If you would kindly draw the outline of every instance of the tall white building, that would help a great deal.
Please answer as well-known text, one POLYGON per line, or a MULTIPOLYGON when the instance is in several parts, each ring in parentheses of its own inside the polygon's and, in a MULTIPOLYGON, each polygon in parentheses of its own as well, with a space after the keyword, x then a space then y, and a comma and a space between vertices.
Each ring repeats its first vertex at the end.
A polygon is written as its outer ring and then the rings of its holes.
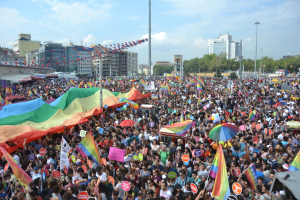
POLYGON ((77 67, 77 73, 91 75, 93 75, 93 70, 92 65, 93 67, 92 56, 92 51, 95 49, 86 47, 78 46, 77 47, 77 59, 81 59, 80 60, 77 67))
POLYGON ((226 54, 227 59, 235 59, 239 60, 240 56, 242 56, 242 40, 239 42, 232 41, 232 36, 227 33, 224 35, 220 34, 218 37, 218 39, 209 39, 209 54, 214 54, 218 55, 223 52, 227 53, 226 54))

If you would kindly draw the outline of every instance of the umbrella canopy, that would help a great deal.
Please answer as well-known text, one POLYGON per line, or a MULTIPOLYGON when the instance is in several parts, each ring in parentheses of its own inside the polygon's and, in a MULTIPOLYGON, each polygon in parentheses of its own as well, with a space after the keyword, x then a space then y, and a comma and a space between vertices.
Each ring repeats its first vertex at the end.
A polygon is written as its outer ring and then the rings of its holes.
POLYGON ((287 105, 287 103, 282 101, 281 102, 277 102, 273 107, 278 107, 287 105))
POLYGON ((124 127, 128 126, 132 126, 135 125, 135 121, 131 120, 125 120, 121 122, 120 125, 120 126, 124 127))
POLYGON ((210 131, 209 136, 210 139, 218 141, 222 141, 230 139, 235 136, 239 132, 239 128, 236 126, 231 124, 225 123, 224 123, 215 127, 210 131))
POLYGON ((187 132, 192 127, 197 123, 191 120, 187 120, 182 122, 171 124, 173 125, 168 125, 164 126, 160 129, 159 134, 163 135, 179 137, 183 137, 187 132))

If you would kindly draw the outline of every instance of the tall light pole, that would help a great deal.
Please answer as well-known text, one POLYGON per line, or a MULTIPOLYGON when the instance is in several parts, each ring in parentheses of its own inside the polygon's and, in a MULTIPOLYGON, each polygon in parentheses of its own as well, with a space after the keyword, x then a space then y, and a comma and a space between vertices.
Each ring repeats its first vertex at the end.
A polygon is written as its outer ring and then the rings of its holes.
POLYGON ((258 25, 261 23, 257 22, 255 23, 256 27, 256 43, 255 56, 255 67, 254 74, 256 78, 256 67, 257 53, 257 35, 258 25))
POLYGON ((149 71, 149 75, 151 78, 151 0, 149 0, 149 34, 148 38, 149 44, 148 42, 149 51, 148 49, 149 53, 148 58, 149 71))
POLYGON ((102 72, 101 59, 99 59, 99 79, 100 85, 99 83, 100 91, 100 109, 103 109, 103 105, 102 92, 102 72))
POLYGON ((261 59, 260 70, 260 72, 263 66, 262 65, 262 51, 263 49, 261 47, 261 59))

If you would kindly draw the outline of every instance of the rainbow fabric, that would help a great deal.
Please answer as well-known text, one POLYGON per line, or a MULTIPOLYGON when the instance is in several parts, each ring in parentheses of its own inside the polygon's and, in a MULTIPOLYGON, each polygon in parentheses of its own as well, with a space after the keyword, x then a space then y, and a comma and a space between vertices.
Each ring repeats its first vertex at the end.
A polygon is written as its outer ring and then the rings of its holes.
POLYGON ((252 111, 251 111, 249 115, 249 119, 251 119, 251 121, 254 121, 255 117, 255 110, 254 110, 252 111))
POLYGON ((197 105, 200 105, 202 102, 200 97, 198 97, 198 100, 197 105))
POLYGON ((163 126, 159 131, 159 134, 163 135, 172 136, 178 136, 182 137, 186 134, 189 129, 193 127, 193 126, 197 123, 191 120, 187 120, 185 121, 184 121, 170 125, 163 126))
POLYGON ((29 89, 28 95, 30 98, 33 94, 31 90, 30 91, 29 89))
POLYGON ((154 95, 154 93, 151 97, 153 98, 151 99, 157 100, 158 99, 158 95, 154 95))
POLYGON ((70 83, 71 86, 76 86, 76 84, 71 78, 70 83))
POLYGON ((287 170, 292 171, 296 171, 300 170, 300 152, 298 152, 298 153, 289 167, 289 169, 287 170))
POLYGON ((190 85, 197 85, 197 81, 193 79, 190 80, 190 85))
POLYGON ((33 92, 36 96, 37 92, 36 89, 32 89, 33 92))
POLYGON ((214 159, 210 170, 209 175, 210 176, 215 179, 218 171, 219 160, 220 158, 219 159, 220 155, 219 157, 219 151, 217 151, 217 152, 214 159))
POLYGON ((169 124, 169 125, 173 125, 173 123, 170 119, 169 124))
POLYGON ((14 95, 14 93, 12 89, 10 87, 10 91, 11 95, 14 95))
POLYGON ((201 92, 199 93, 203 93, 203 90, 200 84, 198 82, 197 84, 197 90, 201 92))
POLYGON ((176 75, 175 80, 179 80, 180 79, 179 75, 176 75))
POLYGON ((167 81, 166 85, 168 93, 169 94, 171 94, 171 91, 169 83, 167 81))
POLYGON ((87 88, 92 88, 93 87, 93 83, 91 82, 87 82, 87 88))
POLYGON ((125 102, 129 103, 132 107, 134 109, 138 110, 139 109, 139 105, 133 101, 130 100, 125 98, 122 98, 118 101, 124 103, 125 102))
POLYGON ((161 85, 161 92, 166 92, 167 94, 168 90, 168 89, 166 85, 162 84, 161 85))
POLYGON ((255 164, 253 164, 249 167, 247 167, 249 168, 244 171, 246 172, 244 172, 247 178, 250 183, 252 190, 256 190, 256 185, 259 183, 257 182, 256 169, 255 164))
POLYGON ((217 151, 218 159, 218 167, 215 180, 214 186, 211 195, 217 199, 222 199, 226 200, 227 198, 230 194, 229 182, 228 179, 227 172, 224 155, 223 153, 223 149, 221 144, 219 144, 219 147, 217 151))
POLYGON ((6 87, 5 95, 6 94, 7 95, 11 95, 11 93, 9 87, 6 87))
POLYGON ((139 81, 139 85, 140 85, 144 87, 145 87, 145 81, 143 79, 139 81))
POLYGON ((203 86, 204 84, 204 82, 199 76, 196 80, 199 84, 203 86))
POLYGON ((0 146, 0 150, 3 154, 3 155, 6 159, 11 168, 12 168, 14 175, 18 181, 19 181, 21 185, 26 186, 32 182, 33 182, 32 178, 19 166, 17 162, 4 148, 0 146))
POLYGON ((81 82, 78 84, 78 88, 83 88, 83 82, 81 82))
POLYGON ((75 150, 77 150, 82 156, 88 158, 86 157, 91 157, 92 159, 97 165, 98 166, 102 165, 102 164, 99 153, 97 149, 95 141, 91 132, 89 132, 84 138, 81 142, 76 148, 75 150))

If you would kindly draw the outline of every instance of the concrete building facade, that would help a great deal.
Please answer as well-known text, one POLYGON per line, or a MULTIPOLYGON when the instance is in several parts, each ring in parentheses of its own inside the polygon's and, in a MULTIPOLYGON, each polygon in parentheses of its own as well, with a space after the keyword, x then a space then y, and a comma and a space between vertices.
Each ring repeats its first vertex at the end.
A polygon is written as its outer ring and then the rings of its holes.
POLYGON ((174 55, 174 72, 180 72, 180 65, 184 64, 183 63, 183 56, 181 55, 174 55))
POLYGON ((226 53, 226 58, 229 59, 239 59, 242 54, 242 40, 239 42, 232 41, 232 36, 227 33, 225 35, 219 34, 218 39, 209 39, 209 56, 210 54, 214 54, 218 55, 221 53, 226 53))
POLYGON ((29 34, 19 34, 18 40, 14 41, 13 46, 13 50, 14 52, 18 52, 21 57, 25 57, 27 53, 28 53, 36 49, 39 49, 41 42, 39 41, 32 41, 31 39, 31 35, 29 34))
POLYGON ((156 66, 154 65, 161 66, 171 66, 171 63, 167 61, 158 61, 153 65, 156 66))
POLYGON ((138 69, 137 71, 138 59, 138 53, 134 52, 127 52, 127 76, 137 76, 137 73, 138 69))
POLYGON ((49 67, 54 68, 58 71, 67 71, 66 68, 67 68, 65 58, 65 48, 62 43, 54 43, 50 41, 46 42, 44 42, 44 44, 39 49, 39 65, 43 67, 49 67))

